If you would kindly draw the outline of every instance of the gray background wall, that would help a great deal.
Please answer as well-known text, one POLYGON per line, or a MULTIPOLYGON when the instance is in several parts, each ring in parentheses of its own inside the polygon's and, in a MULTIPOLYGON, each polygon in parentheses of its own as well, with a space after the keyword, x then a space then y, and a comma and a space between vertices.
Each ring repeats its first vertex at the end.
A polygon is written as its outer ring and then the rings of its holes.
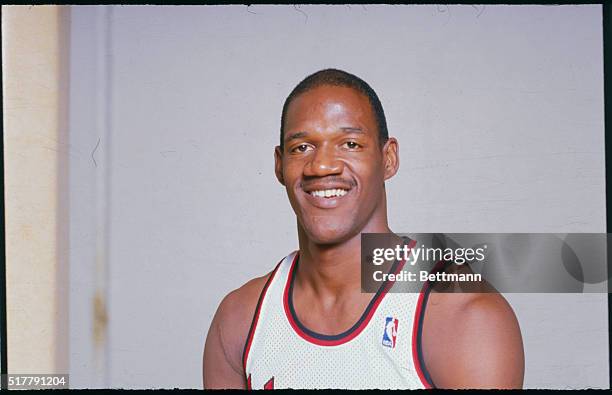
MULTIPOLYGON (((390 133, 400 139, 401 171, 388 185, 390 224, 397 232, 605 232, 605 202, 601 6, 311 6, 119 7, 71 7, 70 147, 71 385, 77 387, 106 386, 130 388, 201 387, 201 353, 209 323, 222 296, 251 278, 269 271, 280 258, 297 247, 294 215, 273 173, 273 148, 277 142, 281 106, 290 89, 305 75, 325 67, 338 67, 361 76, 377 90, 385 107, 390 133), (106 306, 107 322, 93 310, 95 291, 106 306), (94 328, 107 333, 94 341, 94 328)), ((525 387, 554 388, 608 387, 606 295, 537 295, 508 294, 522 327, 526 353, 525 387)))

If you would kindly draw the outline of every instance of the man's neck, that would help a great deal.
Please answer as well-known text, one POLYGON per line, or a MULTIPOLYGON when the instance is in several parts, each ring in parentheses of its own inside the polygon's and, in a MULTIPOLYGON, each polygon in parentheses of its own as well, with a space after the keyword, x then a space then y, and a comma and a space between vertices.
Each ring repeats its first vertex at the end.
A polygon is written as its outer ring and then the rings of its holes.
POLYGON ((299 262, 296 279, 298 286, 312 289, 314 293, 323 297, 329 297, 336 298, 351 292, 360 291, 361 283, 360 267, 361 263, 361 233, 391 233, 386 221, 375 226, 368 226, 359 233, 344 242, 332 245, 323 245, 312 242, 302 229, 298 230, 300 246, 299 262))

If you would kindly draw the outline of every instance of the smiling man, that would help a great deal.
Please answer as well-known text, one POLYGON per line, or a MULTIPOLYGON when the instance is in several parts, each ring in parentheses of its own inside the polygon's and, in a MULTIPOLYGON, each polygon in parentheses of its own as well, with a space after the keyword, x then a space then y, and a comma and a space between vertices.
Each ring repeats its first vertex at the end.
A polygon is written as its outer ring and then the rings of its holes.
POLYGON ((385 181, 394 176, 399 168, 398 141, 388 134, 383 108, 374 90, 360 78, 340 70, 326 69, 309 76, 296 86, 286 100, 282 111, 280 144, 275 150, 275 175, 285 188, 297 220, 299 250, 288 255, 267 275, 250 281, 224 298, 216 313, 208 333, 204 354, 203 377, 205 388, 408 388, 518 388, 522 387, 524 359, 519 326, 512 310, 502 296, 496 293, 469 294, 436 292, 433 286, 419 293, 389 293, 390 283, 384 283, 374 295, 360 292, 361 233, 392 233, 388 226, 385 181))

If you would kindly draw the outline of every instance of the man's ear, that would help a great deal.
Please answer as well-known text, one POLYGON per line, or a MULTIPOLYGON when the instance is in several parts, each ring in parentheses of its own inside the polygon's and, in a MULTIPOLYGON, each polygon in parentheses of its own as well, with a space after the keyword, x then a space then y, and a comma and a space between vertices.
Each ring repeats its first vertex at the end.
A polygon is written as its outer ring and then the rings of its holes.
POLYGON ((383 147, 384 175, 384 179, 387 180, 394 176, 397 172, 399 168, 399 145, 397 141, 394 137, 390 137, 386 142, 383 147))
POLYGON ((275 171, 276 177, 280 183, 284 186, 285 185, 282 170, 282 160, 283 158, 282 153, 282 149, 280 146, 276 146, 275 149, 274 155, 275 163, 275 171))

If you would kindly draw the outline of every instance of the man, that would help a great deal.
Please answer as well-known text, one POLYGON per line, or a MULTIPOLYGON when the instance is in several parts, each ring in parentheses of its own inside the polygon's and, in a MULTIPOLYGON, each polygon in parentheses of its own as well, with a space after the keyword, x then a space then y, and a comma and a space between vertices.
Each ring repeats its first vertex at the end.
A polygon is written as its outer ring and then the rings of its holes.
POLYGON ((285 188, 297 219, 299 250, 285 257, 270 274, 252 280, 226 296, 219 306, 208 333, 204 352, 203 375, 205 388, 477 388, 518 388, 522 387, 524 359, 520 330, 512 309, 498 293, 443 293, 431 288, 419 294, 393 294, 382 288, 374 296, 360 291, 361 233, 391 233, 387 219, 385 181, 394 176, 399 167, 398 141, 388 135, 384 111, 376 93, 365 81, 343 71, 328 68, 311 75, 298 84, 287 98, 282 111, 280 145, 275 148, 275 175, 285 188))

